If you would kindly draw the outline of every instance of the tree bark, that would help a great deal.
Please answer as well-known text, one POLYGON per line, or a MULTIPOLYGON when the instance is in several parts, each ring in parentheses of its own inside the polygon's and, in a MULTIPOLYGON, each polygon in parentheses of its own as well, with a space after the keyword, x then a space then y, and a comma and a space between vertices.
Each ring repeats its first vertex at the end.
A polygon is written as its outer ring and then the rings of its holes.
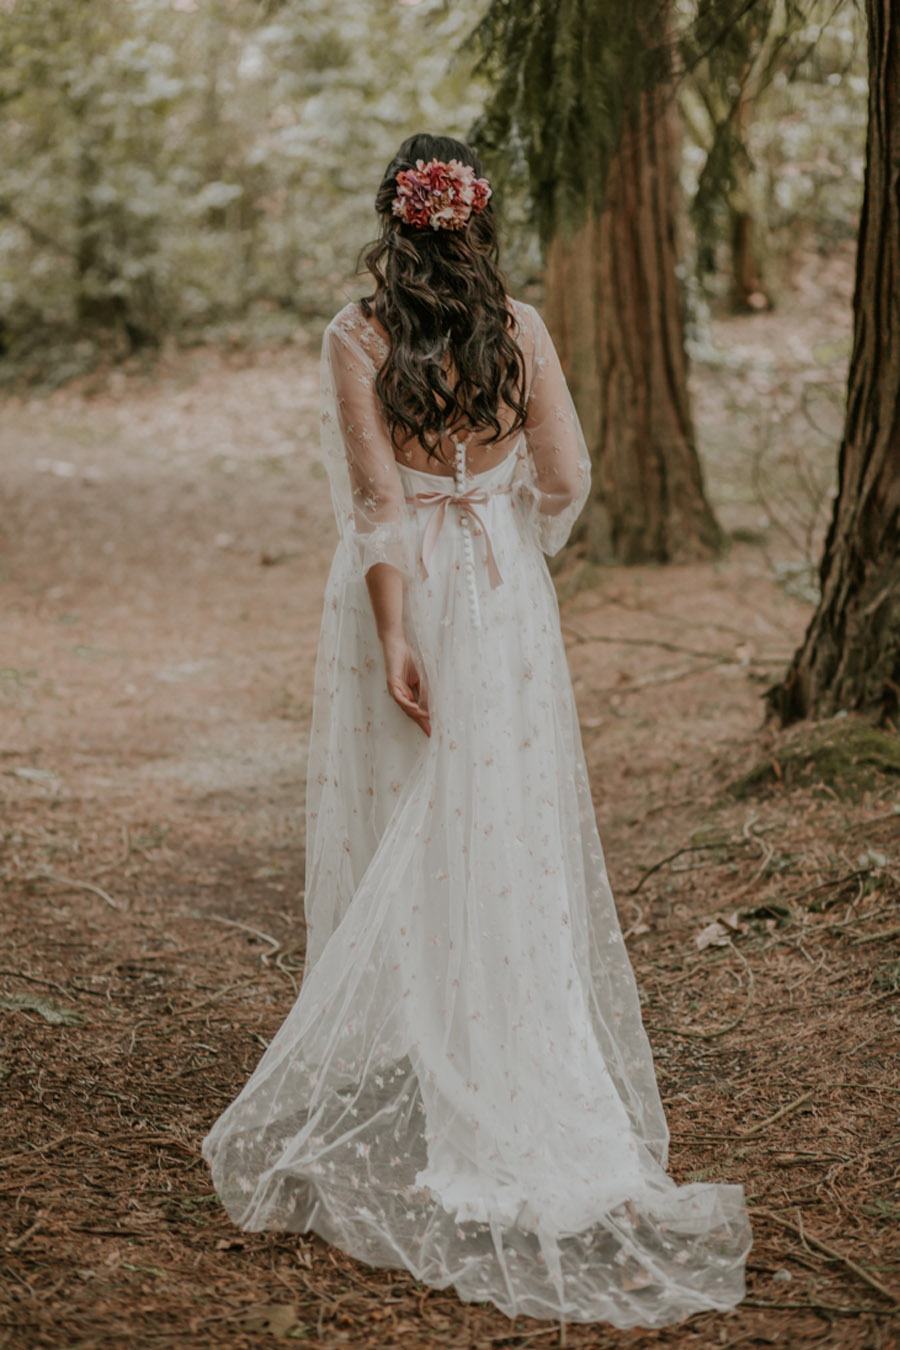
POLYGON ((886 720, 896 718, 900 699, 900 28, 893 0, 868 0, 869 106, 865 184, 859 236, 854 303, 854 335, 849 374, 846 418, 838 465, 839 489, 820 567, 821 598, 802 643, 783 681, 767 692, 768 708, 784 722, 848 710, 876 713, 886 720))
POLYGON ((547 252, 546 312, 583 424, 595 467, 594 490, 580 533, 589 555, 599 560, 611 556, 626 563, 678 561, 708 556, 719 547, 720 532, 705 497, 688 398, 683 316, 677 274, 674 136, 670 91, 663 85, 642 93, 634 120, 627 127, 610 170, 604 208, 571 236, 557 235, 547 252))
POLYGON ((758 228, 753 207, 752 180, 752 164, 748 150, 751 103, 746 77, 735 114, 735 130, 736 142, 733 165, 734 185, 729 197, 731 264, 731 306, 737 312, 754 312, 772 308, 772 300, 763 282, 758 228))
POLYGON ((752 213, 742 207, 731 211, 731 309, 737 313, 754 312, 772 308, 771 298, 763 283, 758 251, 756 222, 752 213))

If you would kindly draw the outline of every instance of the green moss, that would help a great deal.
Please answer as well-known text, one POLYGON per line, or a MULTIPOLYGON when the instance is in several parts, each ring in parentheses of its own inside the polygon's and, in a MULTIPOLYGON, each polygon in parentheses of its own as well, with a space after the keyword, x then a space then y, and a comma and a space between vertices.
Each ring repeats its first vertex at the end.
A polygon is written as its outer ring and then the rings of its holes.
POLYGON ((861 718, 839 717, 823 723, 804 723, 787 734, 773 751, 730 785, 730 793, 741 799, 763 794, 776 788, 818 787, 844 798, 858 797, 863 792, 883 786, 886 780, 900 775, 900 735, 880 730, 861 718))

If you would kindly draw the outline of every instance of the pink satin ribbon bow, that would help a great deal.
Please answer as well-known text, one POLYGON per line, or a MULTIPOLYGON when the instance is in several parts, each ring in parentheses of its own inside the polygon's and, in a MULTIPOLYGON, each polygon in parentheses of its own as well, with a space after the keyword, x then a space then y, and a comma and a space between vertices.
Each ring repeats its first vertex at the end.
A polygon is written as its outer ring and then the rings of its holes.
POLYGON ((476 508, 486 503, 493 493, 510 492, 509 485, 491 491, 473 488, 463 493, 454 493, 435 491, 420 492, 406 497, 406 501, 417 506, 426 506, 434 508, 423 535, 421 555, 421 569, 424 577, 428 577, 428 565, 444 522, 447 506, 452 505, 469 517, 474 531, 484 539, 484 559, 492 589, 499 586, 503 579, 496 561, 489 533, 485 522, 476 508))

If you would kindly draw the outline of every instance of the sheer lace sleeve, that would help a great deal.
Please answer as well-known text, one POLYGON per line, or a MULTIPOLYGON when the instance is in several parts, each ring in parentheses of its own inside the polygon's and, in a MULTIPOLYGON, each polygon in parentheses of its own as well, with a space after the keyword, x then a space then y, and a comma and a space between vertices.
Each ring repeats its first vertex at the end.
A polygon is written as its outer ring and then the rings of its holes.
POLYGON ((517 308, 520 318, 523 353, 530 368, 525 437, 528 449, 528 473, 525 480, 525 498, 530 520, 540 547, 549 555, 557 553, 564 545, 589 493, 591 478, 591 462, 578 416, 554 345, 542 318, 531 305, 518 304, 517 308))
POLYGON ((373 384, 381 356, 378 336, 355 305, 346 307, 329 325, 323 338, 321 380, 323 454, 331 485, 333 502, 351 576, 359 580, 375 563, 387 562, 411 578, 415 566, 412 528, 401 479, 373 384))

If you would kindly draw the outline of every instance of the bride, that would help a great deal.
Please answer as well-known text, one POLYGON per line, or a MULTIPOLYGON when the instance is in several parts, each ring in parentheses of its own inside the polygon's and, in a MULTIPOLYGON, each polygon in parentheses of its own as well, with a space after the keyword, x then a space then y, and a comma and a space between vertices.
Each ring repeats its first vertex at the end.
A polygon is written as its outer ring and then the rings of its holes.
POLYGON ((589 493, 590 459, 552 342, 537 310, 506 295, 499 270, 490 188, 470 147, 449 138, 417 134, 402 144, 377 190, 381 235, 367 256, 375 294, 340 311, 325 331, 321 367, 322 443, 340 536, 327 586, 317 662, 308 774, 306 883, 307 963, 301 993, 246 1084, 203 1139, 202 1152, 226 1211, 242 1229, 310 1230, 372 1266, 404 1267, 420 1280, 514 1315, 651 1327, 739 1302, 750 1236, 740 1185, 676 1185, 665 1173, 668 1136, 634 980, 611 895, 595 821, 553 585, 543 556, 560 550, 589 493))

